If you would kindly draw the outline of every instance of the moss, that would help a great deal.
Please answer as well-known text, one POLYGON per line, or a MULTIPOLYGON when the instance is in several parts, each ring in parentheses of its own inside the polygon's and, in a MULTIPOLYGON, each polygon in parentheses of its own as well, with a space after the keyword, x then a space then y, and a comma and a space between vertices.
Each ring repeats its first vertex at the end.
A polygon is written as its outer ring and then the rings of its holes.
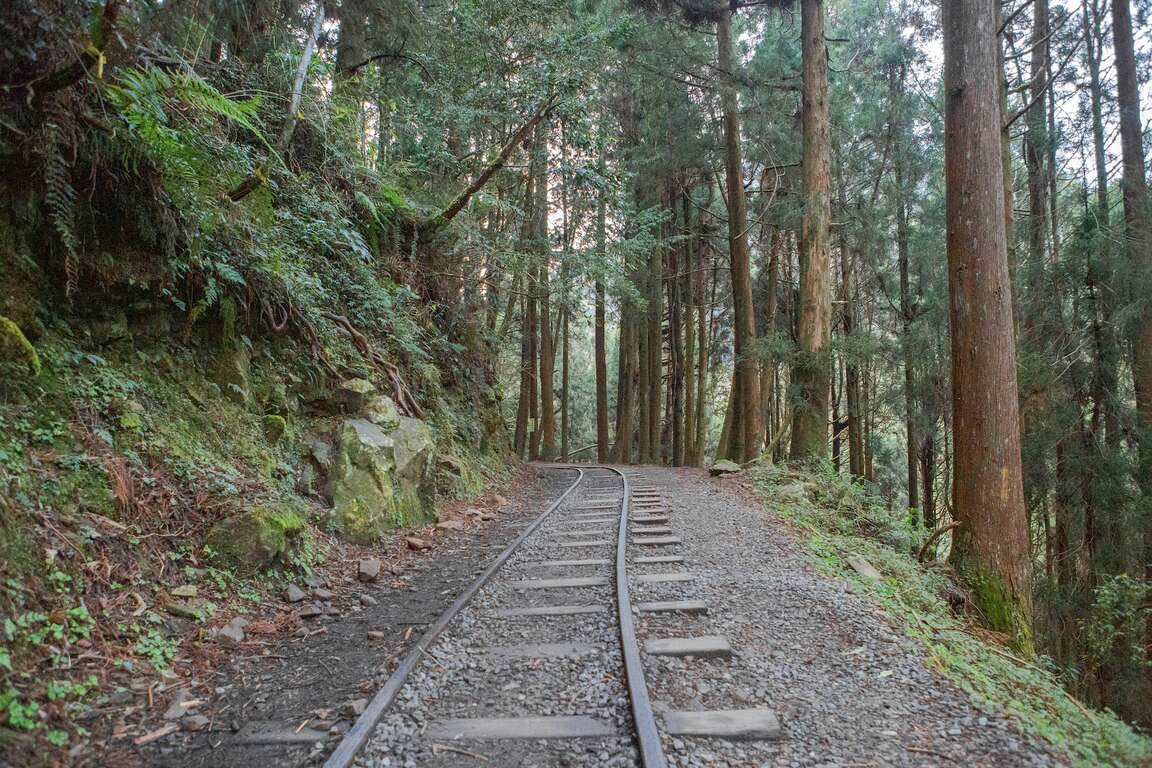
POLYGON ((33 374, 38 375, 41 371, 42 367, 39 355, 35 348, 16 324, 5 316, 0 315, 0 357, 24 362, 29 368, 33 374))
POLYGON ((263 417, 263 426, 264 432, 270 442, 274 444, 278 443, 285 433, 287 429, 287 422, 282 416, 271 414, 263 417))
POLYGON ((1011 591, 999 575, 985 568, 970 558, 965 558, 953 563, 958 573, 971 590, 974 602, 987 626, 1010 637, 1014 650, 1029 659, 1036 656, 1033 631, 1025 604, 1011 591))
POLYGON ((415 489, 402 487, 398 493, 394 493, 390 501, 390 516, 394 527, 408 527, 428 522, 435 517, 435 510, 415 489))
POLYGON ((288 506, 266 505, 254 507, 225 519, 213 527, 204 542, 218 562, 241 573, 248 573, 263 570, 270 566, 287 551, 291 540, 304 530, 304 520, 298 511, 288 506))

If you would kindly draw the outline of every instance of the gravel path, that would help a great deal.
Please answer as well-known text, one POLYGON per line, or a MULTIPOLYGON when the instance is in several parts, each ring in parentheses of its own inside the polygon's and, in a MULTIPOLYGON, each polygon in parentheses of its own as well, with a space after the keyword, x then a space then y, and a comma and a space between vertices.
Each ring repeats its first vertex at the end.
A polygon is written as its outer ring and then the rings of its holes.
POLYGON ((633 582, 633 600, 704 599, 710 608, 707 616, 641 616, 637 630, 641 637, 726 635, 736 655, 729 662, 645 656, 646 677, 653 700, 676 709, 733 709, 763 706, 775 709, 784 730, 781 740, 737 743, 701 738, 664 738, 671 764, 683 766, 987 766, 1044 766, 1060 764, 1045 746, 1021 735, 1005 718, 980 714, 965 694, 928 668, 921 645, 893 629, 872 602, 847 590, 847 583, 818 574, 805 560, 787 529, 769 513, 745 504, 698 473, 646 468, 641 477, 661 488, 686 562, 681 566, 635 565, 629 574, 681 570, 697 576, 691 583, 647 584, 633 582))

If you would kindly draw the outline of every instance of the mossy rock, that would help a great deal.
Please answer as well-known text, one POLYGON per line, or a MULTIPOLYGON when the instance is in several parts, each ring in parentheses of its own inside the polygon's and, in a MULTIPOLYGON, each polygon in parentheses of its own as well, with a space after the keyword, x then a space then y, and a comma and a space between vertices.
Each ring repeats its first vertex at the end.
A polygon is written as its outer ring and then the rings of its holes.
POLYGON ((364 418, 389 432, 396 430, 400 425, 400 415, 394 401, 388 396, 378 393, 374 393, 366 396, 360 411, 364 418))
POLYGON ((284 435, 287 429, 287 421, 281 416, 273 414, 268 414, 263 419, 263 427, 265 435, 272 444, 277 444, 284 435))
POLYGON ((11 361, 25 364, 31 372, 38 375, 41 370, 41 361, 35 348, 16 324, 16 323, 4 316, 0 316, 0 361, 11 361))
POLYGON ((239 572, 251 573, 267 569, 286 552, 292 540, 304 530, 304 519, 298 510, 287 506, 273 505, 263 505, 251 508, 228 518, 213 526, 205 540, 205 546, 209 548, 218 562, 239 572))
POLYGON ((394 443, 391 437, 380 427, 364 419, 349 419, 343 423, 340 434, 338 448, 331 461, 326 493, 333 507, 333 518, 338 534, 351 541, 365 543, 377 540, 392 527, 389 511, 393 495, 394 443))
POLYGON ((336 389, 336 397, 344 411, 348 413, 360 413, 370 396, 376 393, 376 386, 365 378, 351 378, 341 382, 336 389))
POLYGON ((721 460, 712 464, 709 470, 711 475, 716 476, 740 473, 743 468, 738 464, 729 460, 721 460))
POLYGON ((435 490, 431 469, 434 456, 434 445, 430 428, 420 420, 399 416, 397 428, 391 432, 365 419, 348 419, 342 425, 337 448, 329 471, 326 494, 333 507, 332 518, 336 531, 341 537, 354 542, 367 543, 377 540, 390 530, 434 519, 435 490))

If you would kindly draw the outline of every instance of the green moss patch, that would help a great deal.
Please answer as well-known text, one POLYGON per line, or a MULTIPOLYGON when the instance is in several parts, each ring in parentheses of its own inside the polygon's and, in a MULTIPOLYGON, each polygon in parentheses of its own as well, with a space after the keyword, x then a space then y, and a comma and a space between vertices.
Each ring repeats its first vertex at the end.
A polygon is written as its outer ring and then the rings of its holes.
POLYGON ((25 363, 32 373, 38 375, 42 369, 40 357, 36 349, 17 325, 11 320, 4 316, 0 316, 0 359, 25 363))

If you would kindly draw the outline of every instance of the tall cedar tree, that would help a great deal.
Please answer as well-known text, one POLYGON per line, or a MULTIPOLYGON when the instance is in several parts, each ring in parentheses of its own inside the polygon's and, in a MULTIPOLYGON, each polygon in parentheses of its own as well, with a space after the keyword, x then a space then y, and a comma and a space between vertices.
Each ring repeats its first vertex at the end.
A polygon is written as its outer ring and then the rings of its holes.
POLYGON ((944 55, 946 224, 952 351, 954 444, 954 511, 958 522, 950 560, 971 588, 982 615, 993 628, 1011 634, 1018 649, 1032 653, 1030 543, 1023 495, 1013 318, 1007 257, 1006 224, 1002 207, 1001 122, 998 81, 997 0, 972 0, 943 4, 944 55))
POLYGON ((825 457, 828 452, 830 361, 827 349, 831 333, 830 188, 830 129, 828 105, 828 69, 823 0, 802 0, 803 126, 803 181, 804 209, 801 236, 799 347, 794 379, 797 394, 792 437, 792 456, 798 459, 825 457))

